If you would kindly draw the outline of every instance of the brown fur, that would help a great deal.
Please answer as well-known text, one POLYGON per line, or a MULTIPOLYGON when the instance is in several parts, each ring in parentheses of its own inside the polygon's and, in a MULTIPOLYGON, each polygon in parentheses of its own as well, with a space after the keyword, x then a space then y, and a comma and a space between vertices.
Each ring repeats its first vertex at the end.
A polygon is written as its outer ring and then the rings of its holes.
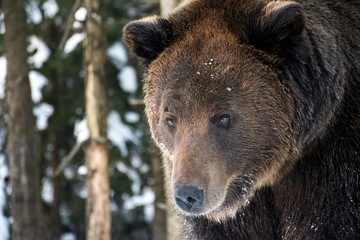
MULTIPOLYGON (((183 5, 166 19, 155 17, 130 23, 124 28, 124 38, 130 47, 143 61, 146 70, 145 93, 146 111, 153 137, 163 153, 170 201, 177 200, 177 209, 188 225, 188 238, 207 239, 318 239, 329 234, 329 227, 342 226, 344 236, 360 236, 360 230, 352 231, 355 227, 354 220, 360 220, 359 208, 348 202, 348 196, 358 205, 360 196, 354 193, 358 186, 360 157, 351 154, 360 150, 354 143, 359 141, 360 132, 359 125, 360 106, 359 80, 360 70, 355 62, 359 55, 359 23, 359 14, 351 10, 360 5, 359 1, 341 2, 334 6, 325 1, 296 3, 291 1, 195 0, 183 5), (314 223, 322 227, 321 231, 313 232, 314 223), (347 27, 352 30, 353 34, 343 30, 347 27), (194 207, 193 201, 202 202, 194 207), (342 200, 339 208, 337 198, 342 200), (334 218, 328 212, 334 212, 334 218)), ((333 232, 328 236, 340 236, 333 232)))

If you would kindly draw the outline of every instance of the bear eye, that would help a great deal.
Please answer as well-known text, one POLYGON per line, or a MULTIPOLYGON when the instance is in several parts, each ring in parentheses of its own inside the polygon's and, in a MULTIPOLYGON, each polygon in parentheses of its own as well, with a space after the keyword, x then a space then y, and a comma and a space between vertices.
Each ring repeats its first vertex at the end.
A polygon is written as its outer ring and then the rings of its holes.
POLYGON ((176 120, 172 117, 167 117, 165 120, 166 124, 171 128, 175 128, 176 126, 176 120))
POLYGON ((221 115, 218 119, 217 123, 215 124, 219 127, 226 128, 230 126, 231 118, 229 114, 223 114, 225 115, 221 115))

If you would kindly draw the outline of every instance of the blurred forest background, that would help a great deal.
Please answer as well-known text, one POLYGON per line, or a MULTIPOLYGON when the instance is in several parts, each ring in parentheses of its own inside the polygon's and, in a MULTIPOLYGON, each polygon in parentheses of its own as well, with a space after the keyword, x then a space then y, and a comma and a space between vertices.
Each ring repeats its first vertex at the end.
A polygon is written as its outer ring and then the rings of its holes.
POLYGON ((176 5, 179 1, 159 0, 0 0, 0 240, 15 239, 57 239, 66 240, 97 239, 171 239, 172 225, 166 224, 166 209, 159 151, 152 144, 142 102, 142 73, 137 61, 127 50, 122 41, 122 29, 129 21, 156 14, 165 14, 176 5), (97 170, 87 171, 91 166, 92 146, 106 152, 104 161, 103 182, 90 183, 97 170), (101 217, 103 213, 96 212, 96 199, 102 194, 96 193, 96 187, 101 188, 105 200, 99 211, 105 211, 103 220, 99 220, 92 226, 91 213, 101 217), (88 121, 93 109, 98 109, 98 136, 91 131, 88 121), (99 221, 109 225, 111 216, 111 227, 97 230, 101 232, 111 231, 101 237, 89 233, 89 229, 99 227, 99 221), (92 91, 99 92, 101 96, 88 96, 89 81, 99 78, 92 91), (18 27, 12 20, 20 19, 18 27))

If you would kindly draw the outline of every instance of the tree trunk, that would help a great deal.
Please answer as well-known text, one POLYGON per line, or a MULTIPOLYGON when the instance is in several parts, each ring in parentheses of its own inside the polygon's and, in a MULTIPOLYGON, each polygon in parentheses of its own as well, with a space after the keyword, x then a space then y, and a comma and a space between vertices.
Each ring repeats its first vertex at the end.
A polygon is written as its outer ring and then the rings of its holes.
MULTIPOLYGON (((172 201, 173 198, 171 197, 169 191, 165 194, 168 196, 167 198, 169 202, 167 202, 166 209, 166 230, 167 240, 182 240, 186 238, 184 237, 182 233, 181 224, 177 218, 174 208, 175 207, 172 201)), ((179 0, 160 0, 160 8, 161 16, 163 17, 167 17, 181 1, 179 0)), ((164 178, 162 178, 162 186, 166 187, 164 180, 164 178)), ((155 161, 159 161, 160 163, 161 159, 159 158, 153 160, 153 165, 155 161)), ((157 162, 156 166, 157 165, 161 166, 161 164, 157 162)))
POLYGON ((12 240, 23 239, 40 239, 41 209, 39 163, 39 155, 37 145, 37 136, 35 128, 35 118, 33 114, 33 105, 29 80, 29 67, 27 62, 28 54, 26 48, 27 44, 26 39, 26 14, 24 8, 25 0, 4 0, 3 4, 5 16, 5 26, 6 30, 4 39, 7 62, 6 91, 6 97, 8 108, 8 150, 10 162, 10 179, 12 188, 11 201, 13 221, 12 228, 12 240))
POLYGON ((104 83, 106 76, 105 70, 106 50, 106 34, 104 30, 104 25, 103 2, 100 0, 85 0, 85 6, 87 10, 86 36, 85 45, 86 90, 85 88, 86 102, 86 113, 90 135, 90 140, 86 150, 86 165, 88 170, 87 179, 87 185, 88 193, 86 213, 87 219, 87 240, 106 240, 111 239, 111 222, 109 192, 108 165, 108 155, 106 147, 107 135, 107 117, 108 113, 106 99, 106 93, 104 83))
POLYGON ((166 219, 167 214, 166 209, 166 200, 164 187, 164 175, 162 167, 161 156, 159 149, 153 144, 151 144, 151 157, 152 173, 154 181, 152 188, 154 192, 155 196, 154 208, 155 208, 154 218, 152 222, 152 239, 157 240, 167 240, 167 224, 166 219))

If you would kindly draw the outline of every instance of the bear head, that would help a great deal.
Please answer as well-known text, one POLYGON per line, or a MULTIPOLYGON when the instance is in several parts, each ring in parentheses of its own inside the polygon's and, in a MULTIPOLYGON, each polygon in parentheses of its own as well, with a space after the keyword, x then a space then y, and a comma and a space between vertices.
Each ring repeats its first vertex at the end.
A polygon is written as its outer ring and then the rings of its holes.
POLYGON ((286 77, 280 66, 288 53, 292 51, 304 29, 305 19, 301 5, 294 2, 269 2, 255 1, 251 4, 241 1, 214 1, 206 0, 187 3, 167 18, 151 17, 129 23, 124 29, 124 39, 130 48, 142 61, 145 68, 145 95, 146 111, 153 138, 163 153, 167 180, 172 196, 182 213, 188 216, 202 216, 214 221, 220 221, 232 216, 249 202, 257 189, 274 183, 290 169, 298 152, 297 144, 297 129, 294 125, 295 105, 285 81, 286 77))

